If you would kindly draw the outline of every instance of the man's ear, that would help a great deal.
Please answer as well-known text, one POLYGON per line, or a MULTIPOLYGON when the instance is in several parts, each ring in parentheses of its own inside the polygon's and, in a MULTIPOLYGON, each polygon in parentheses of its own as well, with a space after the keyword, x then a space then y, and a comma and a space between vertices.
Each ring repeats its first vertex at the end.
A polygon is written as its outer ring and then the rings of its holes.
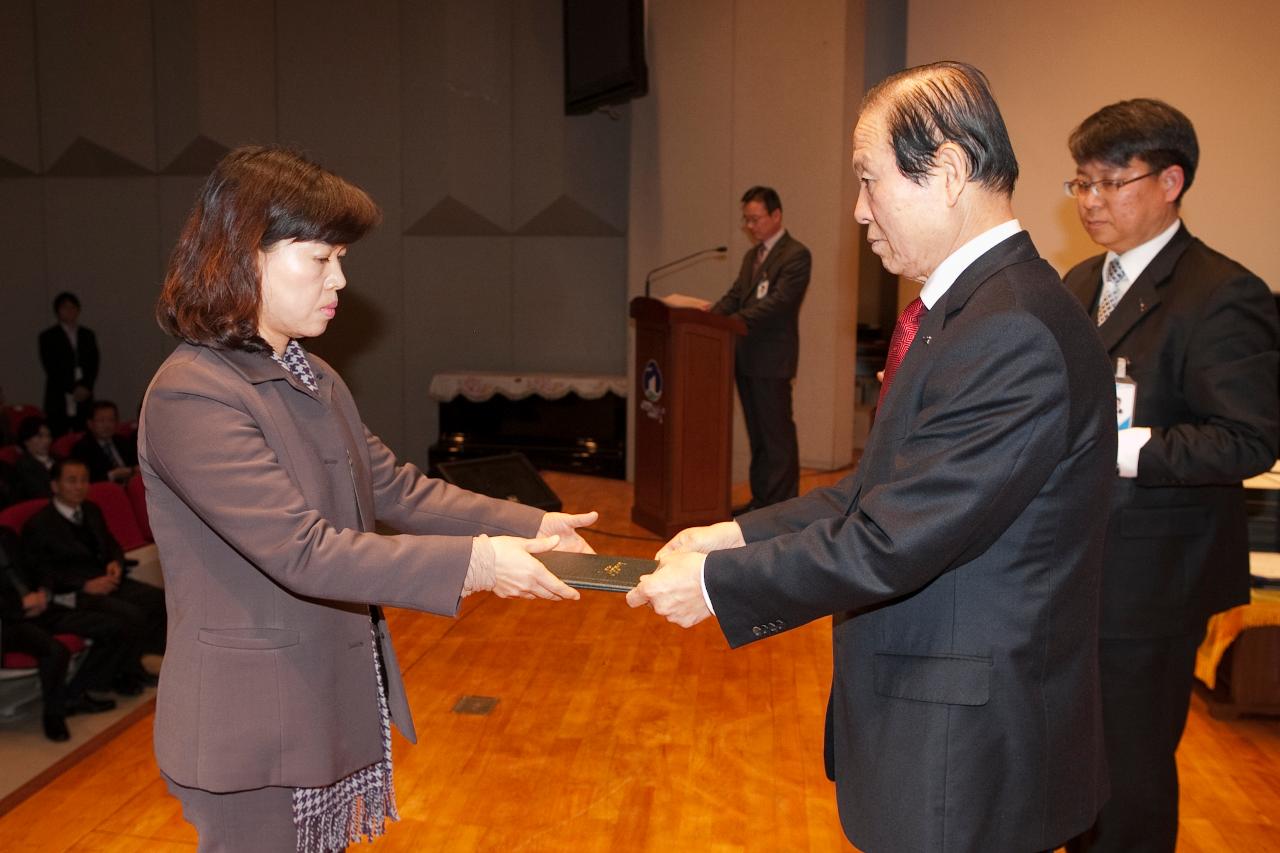
POLYGON ((1171 203, 1177 200, 1183 188, 1185 181, 1185 174, 1181 165, 1171 165, 1162 170, 1157 177, 1158 182, 1166 201, 1171 203))
POLYGON ((938 147, 934 155, 934 166, 938 179, 942 181, 948 205, 953 206, 957 203, 969 180, 969 170, 968 159, 961 148, 953 142, 947 141, 938 147))

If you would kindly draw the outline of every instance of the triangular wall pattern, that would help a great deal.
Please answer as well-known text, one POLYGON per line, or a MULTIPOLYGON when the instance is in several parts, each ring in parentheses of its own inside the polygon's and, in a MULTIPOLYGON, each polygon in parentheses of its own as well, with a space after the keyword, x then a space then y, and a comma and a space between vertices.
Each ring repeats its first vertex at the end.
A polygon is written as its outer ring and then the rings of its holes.
POLYGON ((405 235, 420 236, 507 236, 508 231, 451 196, 445 196, 435 206, 403 232, 405 235))
POLYGON ((44 174, 54 177, 128 177, 153 175, 153 170, 140 165, 83 137, 78 137, 52 165, 44 174))
POLYGON ((615 237, 622 236, 622 232, 567 195, 562 195, 523 225, 515 234, 522 236, 570 236, 615 237))

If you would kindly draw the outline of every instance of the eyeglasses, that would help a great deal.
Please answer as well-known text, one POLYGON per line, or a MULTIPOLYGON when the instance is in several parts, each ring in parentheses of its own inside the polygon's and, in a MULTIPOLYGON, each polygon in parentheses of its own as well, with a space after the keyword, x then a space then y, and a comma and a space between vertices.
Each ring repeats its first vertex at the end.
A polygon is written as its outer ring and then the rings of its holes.
POLYGON ((1088 193, 1096 197, 1110 196, 1116 193, 1121 187, 1145 178, 1156 176, 1159 172, 1153 171, 1128 179, 1106 179, 1094 181, 1088 181, 1077 179, 1064 182, 1063 187, 1065 195, 1070 198, 1076 198, 1088 193))
POLYGON ((768 219, 769 215, 759 215, 749 216, 745 215, 740 219, 744 225, 752 226, 763 220, 768 219))

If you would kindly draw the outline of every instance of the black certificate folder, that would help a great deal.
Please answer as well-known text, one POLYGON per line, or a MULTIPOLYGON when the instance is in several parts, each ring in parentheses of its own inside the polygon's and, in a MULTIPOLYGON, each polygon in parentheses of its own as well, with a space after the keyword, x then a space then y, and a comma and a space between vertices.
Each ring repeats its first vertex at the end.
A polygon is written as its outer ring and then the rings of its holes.
POLYGON ((657 563, 652 559, 555 551, 550 551, 532 555, 568 585, 575 588, 625 592, 635 587, 641 576, 656 571, 657 563))

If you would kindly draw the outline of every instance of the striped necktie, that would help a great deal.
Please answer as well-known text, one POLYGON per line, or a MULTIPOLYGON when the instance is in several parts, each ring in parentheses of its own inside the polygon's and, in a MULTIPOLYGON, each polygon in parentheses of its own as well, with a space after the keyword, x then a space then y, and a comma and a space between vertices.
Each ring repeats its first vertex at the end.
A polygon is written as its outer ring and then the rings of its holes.
POLYGON ((1124 293, 1125 273, 1117 257, 1110 260, 1107 265, 1104 280, 1103 292, 1099 301, 1097 316, 1097 323, 1100 327, 1114 310, 1124 293))

